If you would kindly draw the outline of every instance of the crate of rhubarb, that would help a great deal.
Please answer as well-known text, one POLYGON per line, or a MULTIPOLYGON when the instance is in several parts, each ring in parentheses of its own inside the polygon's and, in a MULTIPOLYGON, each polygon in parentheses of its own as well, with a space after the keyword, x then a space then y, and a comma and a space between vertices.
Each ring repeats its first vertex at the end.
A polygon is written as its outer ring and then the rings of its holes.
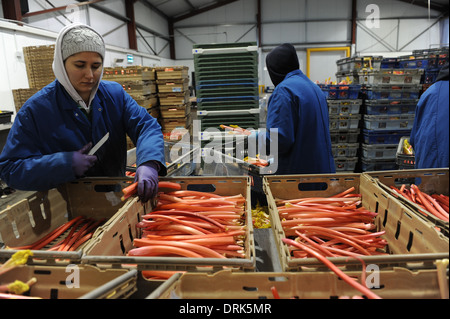
POLYGON ((429 222, 443 234, 448 238, 449 236, 449 172, 448 168, 440 168, 436 169, 409 169, 394 171, 380 171, 367 173, 379 187, 379 196, 391 195, 398 199, 401 203, 410 209, 417 216, 429 222))
POLYGON ((160 179, 158 195, 155 201, 143 204, 133 194, 129 199, 128 206, 122 210, 121 216, 108 222, 97 230, 95 238, 86 249, 82 261, 92 264, 136 264, 146 278, 164 278, 164 274, 168 276, 174 271, 201 271, 212 272, 226 268, 254 271, 256 265, 250 197, 250 177, 205 177, 189 176, 187 177, 172 177, 160 179))
POLYGON ((96 229, 108 220, 113 218, 123 207, 127 203, 121 201, 122 189, 128 185, 129 178, 85 178, 61 186, 61 187, 41 192, 24 192, 20 199, 0 212, 0 237, 4 247, 0 247, 0 258, 9 256, 12 252, 17 250, 28 249, 41 259, 50 258, 57 258, 61 260, 79 260, 83 254, 83 250, 92 238, 96 229))
POLYGON ((448 258, 448 239, 432 225, 416 215, 391 195, 379 196, 378 186, 366 174, 346 173, 329 175, 325 174, 315 175, 264 176, 263 186, 267 196, 272 228, 278 250, 283 271, 293 271, 317 269, 324 266, 323 257, 338 265, 361 265, 361 259, 367 264, 376 264, 381 267, 414 259, 420 260, 442 258, 448 258))

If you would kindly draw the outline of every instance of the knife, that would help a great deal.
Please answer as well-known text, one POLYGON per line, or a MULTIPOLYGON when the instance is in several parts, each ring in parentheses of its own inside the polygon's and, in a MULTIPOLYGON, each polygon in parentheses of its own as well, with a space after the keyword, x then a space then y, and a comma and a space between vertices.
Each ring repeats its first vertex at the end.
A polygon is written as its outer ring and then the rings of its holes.
POLYGON ((109 132, 107 133, 106 133, 104 137, 89 151, 88 155, 94 155, 103 144, 108 140, 109 136, 109 132))

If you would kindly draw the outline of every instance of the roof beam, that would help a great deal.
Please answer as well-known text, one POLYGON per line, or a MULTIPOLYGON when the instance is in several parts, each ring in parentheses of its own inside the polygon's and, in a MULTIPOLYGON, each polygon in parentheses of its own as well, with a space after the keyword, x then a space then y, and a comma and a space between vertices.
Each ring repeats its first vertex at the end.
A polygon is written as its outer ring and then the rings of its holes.
POLYGON ((218 1, 213 4, 200 8, 193 10, 188 13, 181 15, 180 16, 171 18, 172 22, 175 23, 180 21, 197 15, 206 12, 223 6, 239 0, 221 0, 219 1, 218 1))
POLYGON ((442 13, 448 13, 449 9, 448 3, 447 5, 442 4, 438 4, 435 2, 424 0, 396 0, 402 2, 421 7, 425 8, 429 8, 433 10, 438 11, 442 13))

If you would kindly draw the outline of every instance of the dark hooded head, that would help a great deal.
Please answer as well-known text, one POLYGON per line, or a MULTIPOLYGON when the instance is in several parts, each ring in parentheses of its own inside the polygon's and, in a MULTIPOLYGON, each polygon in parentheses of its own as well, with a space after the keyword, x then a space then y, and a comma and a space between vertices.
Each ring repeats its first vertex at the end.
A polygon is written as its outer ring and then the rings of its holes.
POLYGON ((266 64, 270 78, 275 86, 282 82, 287 74, 295 70, 299 69, 299 63, 296 51, 293 45, 286 43, 273 49, 266 57, 266 64))

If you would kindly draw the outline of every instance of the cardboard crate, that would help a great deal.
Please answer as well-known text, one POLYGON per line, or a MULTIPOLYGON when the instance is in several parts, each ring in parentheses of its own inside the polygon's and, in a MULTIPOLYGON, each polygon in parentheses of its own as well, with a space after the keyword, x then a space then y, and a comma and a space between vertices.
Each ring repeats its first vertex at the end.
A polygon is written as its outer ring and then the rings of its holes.
MULTIPOLYGON (((381 237, 387 240, 388 244, 387 251, 389 255, 362 256, 361 258, 367 264, 374 263, 378 265, 389 263, 401 262, 408 259, 423 260, 429 258, 433 260, 441 258, 448 258, 449 250, 449 240, 431 224, 418 216, 394 197, 388 194, 380 195, 380 188, 368 175, 355 173, 351 174, 334 174, 274 176, 265 176, 263 180, 263 187, 267 197, 272 228, 280 256, 280 261, 284 271, 297 271, 306 267, 323 265, 314 258, 294 258, 290 256, 288 246, 281 241, 285 237, 276 206, 275 199, 289 199, 309 197, 328 197, 344 191, 351 187, 355 187, 355 193, 361 194, 362 206, 371 211, 378 213, 375 219, 376 231, 386 230, 386 234, 381 237), (316 185, 321 190, 298 190, 310 184, 316 185)), ((340 265, 361 264, 358 260, 345 257, 330 257, 331 261, 340 265)))
POLYGON ((187 117, 189 110, 190 112, 190 107, 189 103, 185 103, 187 104, 178 105, 164 106, 160 106, 160 113, 162 118, 165 119, 181 118, 185 119, 187 117))
POLYGON ((68 268, 60 266, 38 265, 25 265, 11 270, 0 276, 0 283, 9 283, 18 280, 26 282, 33 277, 38 280, 25 295, 27 296, 48 299, 125 299, 132 295, 136 290, 137 271, 123 268, 109 269, 101 269, 92 265, 74 264, 68 268), (79 275, 79 282, 71 281, 66 285, 66 280, 72 280, 70 276, 74 274, 75 268, 79 275))
POLYGON ((156 85, 154 81, 129 80, 131 81, 121 81, 117 83, 121 84, 125 91, 133 97, 134 95, 138 96, 142 95, 144 96, 157 93, 157 89, 156 85))
POLYGON ((179 93, 158 93, 159 101, 159 102, 161 106, 180 105, 184 104, 188 102, 189 102, 189 91, 185 92, 179 93))
MULTIPOLYGON (((25 198, 10 206, 0 212, 0 236, 6 247, 17 247, 32 244, 66 222, 78 216, 91 217, 96 220, 113 218, 122 209, 126 202, 121 202, 122 188, 129 185, 130 178, 85 178, 64 185, 59 189, 53 189, 43 192, 28 192, 25 198)), ((70 252, 46 252, 45 249, 37 252, 42 259, 46 256, 55 257, 74 257, 70 252)), ((54 241, 58 242, 67 236, 67 231, 54 241)), ((0 250, 0 256, 8 250, 0 250)), ((78 251, 82 252, 84 245, 78 251)))
MULTIPOLYGON (((275 299, 271 289, 275 287, 281 299, 336 299, 340 297, 362 296, 360 292, 343 281, 334 272, 326 271, 289 273, 285 272, 269 272, 241 273, 224 270, 213 274, 192 273, 178 274, 174 275, 151 293, 147 299, 275 299)), ((409 270, 405 268, 396 268, 391 270, 381 270, 379 288, 375 288, 374 292, 382 298, 387 299, 433 299, 448 298, 448 290, 447 277, 445 271, 434 269, 409 270)), ((355 278, 361 283, 361 271, 345 271, 346 274, 355 278)))
POLYGON ((128 251, 133 248, 133 239, 141 236, 140 229, 135 226, 141 220, 141 216, 151 211, 150 203, 144 205, 135 198, 131 201, 126 210, 121 210, 121 215, 114 219, 110 219, 104 226, 100 227, 86 249, 82 261, 89 264, 106 264, 110 265, 123 264, 137 264, 139 269, 200 271, 213 272, 229 267, 241 270, 254 270, 256 265, 255 258, 255 247, 253 237, 253 230, 250 199, 250 178, 241 176, 235 177, 198 177, 189 176, 185 177, 178 177, 164 178, 159 180, 179 183, 182 190, 196 190, 210 192, 220 195, 233 195, 242 194, 246 199, 245 209, 246 215, 246 234, 244 242, 244 248, 245 258, 196 258, 174 257, 135 257, 127 256, 128 251))
POLYGON ((156 76, 157 80, 174 79, 183 79, 188 78, 188 67, 186 66, 165 66, 163 67, 157 67, 155 68, 156 72, 156 76))
POLYGON ((189 80, 190 79, 187 78, 183 79, 175 79, 157 80, 156 82, 158 86, 158 92, 163 93, 179 93, 184 92, 189 90, 189 80))
POLYGON ((400 188, 403 183, 409 187, 412 184, 416 184, 420 190, 430 195, 434 193, 449 195, 449 172, 448 168, 443 168, 441 169, 414 169, 391 171, 367 172, 366 174, 372 178, 374 183, 379 186, 379 192, 377 196, 384 196, 388 195, 392 196, 409 209, 418 217, 432 223, 435 226, 441 229, 443 233, 448 237, 449 235, 449 223, 442 220, 429 213, 417 204, 399 195, 390 187, 393 186, 400 188))
POLYGON ((145 81, 156 81, 156 76, 155 69, 151 67, 139 66, 131 66, 129 67, 120 67, 104 68, 103 79, 113 81, 125 81, 135 79, 145 81))

